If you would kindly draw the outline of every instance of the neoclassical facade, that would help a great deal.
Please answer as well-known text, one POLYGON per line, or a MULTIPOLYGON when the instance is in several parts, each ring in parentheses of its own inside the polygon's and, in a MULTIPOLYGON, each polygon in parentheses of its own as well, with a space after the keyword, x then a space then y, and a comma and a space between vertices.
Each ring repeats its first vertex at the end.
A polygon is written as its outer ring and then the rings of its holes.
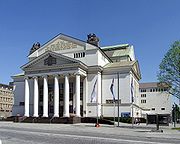
POLYGON ((99 39, 93 34, 88 35, 88 39, 86 42, 63 34, 59 34, 43 45, 37 43, 33 45, 28 56, 29 60, 26 64, 21 67, 24 73, 12 76, 14 85, 14 98, 13 115, 23 115, 27 117, 31 116, 36 117, 42 116, 45 117, 70 117, 71 115, 79 117, 93 117, 97 116, 112 117, 114 112, 114 106, 113 102, 115 102, 115 116, 119 115, 118 114, 117 106, 119 101, 120 108, 119 113, 120 116, 132 114, 131 107, 133 104, 136 108, 136 98, 139 94, 139 81, 141 77, 138 62, 135 58, 133 46, 127 44, 103 47, 99 47, 98 43, 99 39), (110 88, 113 82, 113 93, 116 101, 113 101, 112 92, 110 88))

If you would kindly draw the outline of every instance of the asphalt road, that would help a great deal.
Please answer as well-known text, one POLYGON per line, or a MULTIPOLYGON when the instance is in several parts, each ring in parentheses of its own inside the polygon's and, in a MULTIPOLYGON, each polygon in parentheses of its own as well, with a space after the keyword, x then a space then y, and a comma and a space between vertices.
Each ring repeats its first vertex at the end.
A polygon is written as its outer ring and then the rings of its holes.
POLYGON ((0 122, 0 139, 2 142, 2 144, 133 144, 168 144, 173 143, 180 144, 180 132, 167 130, 163 133, 155 132, 150 132, 150 130, 133 129, 123 128, 119 128, 111 126, 105 126, 98 128, 93 127, 93 125, 84 125, 80 124, 78 125, 44 124, 35 124, 13 123, 6 123, 0 122))

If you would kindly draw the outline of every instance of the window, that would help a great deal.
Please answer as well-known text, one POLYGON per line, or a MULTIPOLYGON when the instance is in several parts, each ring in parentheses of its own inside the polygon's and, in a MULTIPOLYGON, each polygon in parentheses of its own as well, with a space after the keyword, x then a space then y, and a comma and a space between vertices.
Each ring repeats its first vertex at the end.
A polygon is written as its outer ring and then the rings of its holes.
POLYGON ((24 106, 24 102, 19 102, 19 106, 24 106))
POLYGON ((146 103, 146 100, 141 100, 141 103, 146 103))
POLYGON ((161 110, 165 110, 165 108, 161 108, 161 110))
POLYGON ((82 53, 74 53, 74 58, 78 58, 85 57, 85 52, 80 52, 82 53))
POLYGON ((139 91, 143 92, 146 92, 146 89, 142 89, 139 91))
MULTIPOLYGON (((112 99, 108 99, 107 101, 106 99, 106 104, 113 104, 114 101, 112 99)), ((115 100, 115 103, 118 104, 118 100, 115 100)), ((119 103, 121 103, 121 100, 119 100, 119 103)))
POLYGON ((146 94, 141 94, 141 97, 146 97, 146 94))
POLYGON ((155 110, 155 108, 150 109, 153 110, 155 110))

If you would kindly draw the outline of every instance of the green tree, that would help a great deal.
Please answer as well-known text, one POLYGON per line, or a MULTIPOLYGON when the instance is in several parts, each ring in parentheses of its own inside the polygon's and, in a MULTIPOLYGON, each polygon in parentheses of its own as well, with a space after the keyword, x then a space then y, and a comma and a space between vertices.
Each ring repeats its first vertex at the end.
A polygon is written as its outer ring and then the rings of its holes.
POLYGON ((168 92, 174 96, 180 99, 180 41, 175 41, 171 46, 169 50, 164 57, 160 65, 159 66, 158 80, 162 83, 164 83, 168 84, 169 88, 168 87, 168 92))

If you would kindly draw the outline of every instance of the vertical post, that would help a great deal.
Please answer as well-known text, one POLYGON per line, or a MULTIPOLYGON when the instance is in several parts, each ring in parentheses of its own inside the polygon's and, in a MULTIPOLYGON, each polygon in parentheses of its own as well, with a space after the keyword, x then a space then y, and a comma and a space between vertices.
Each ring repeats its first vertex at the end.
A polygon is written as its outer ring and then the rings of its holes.
POLYGON ((76 112, 76 116, 79 117, 80 117, 80 76, 78 73, 76 76, 76 104, 75 102, 76 106, 75 105, 76 112))
POLYGON ((132 103, 132 128, 134 125, 134 118, 133 105, 133 101, 132 103))
POLYGON ((114 104, 114 128, 115 126, 115 101, 113 102, 114 104))
POLYGON ((43 117, 48 117, 48 83, 47 76, 44 76, 43 79, 44 83, 43 90, 43 117))
POLYGON ((102 83, 101 76, 101 72, 98 72, 97 75, 97 116, 100 117, 101 115, 101 92, 102 88, 101 83, 102 83))
POLYGON ((34 81, 34 115, 32 116, 37 117, 38 117, 38 107, 39 99, 39 95, 38 82, 38 77, 33 77, 34 81))
POLYGON ((87 115, 87 110, 88 112, 87 107, 87 103, 89 102, 87 102, 88 88, 87 81, 87 77, 85 77, 83 81, 83 117, 86 117, 87 115))
POLYGON ((64 97, 64 110, 63 117, 69 117, 69 80, 68 75, 65 75, 65 84, 64 97))
POLYGON ((120 102, 119 89, 119 73, 117 73, 118 81, 118 89, 117 87, 118 91, 118 128, 119 126, 120 120, 119 119, 120 107, 119 109, 120 105, 119 102, 120 102))
POLYGON ((54 117, 59 117, 59 88, 58 75, 55 75, 54 78, 54 117))
POLYGON ((24 116, 29 117, 29 86, 28 79, 26 76, 25 81, 25 111, 24 116))
POLYGON ((159 130, 159 118, 157 113, 156 116, 156 130, 159 130))

